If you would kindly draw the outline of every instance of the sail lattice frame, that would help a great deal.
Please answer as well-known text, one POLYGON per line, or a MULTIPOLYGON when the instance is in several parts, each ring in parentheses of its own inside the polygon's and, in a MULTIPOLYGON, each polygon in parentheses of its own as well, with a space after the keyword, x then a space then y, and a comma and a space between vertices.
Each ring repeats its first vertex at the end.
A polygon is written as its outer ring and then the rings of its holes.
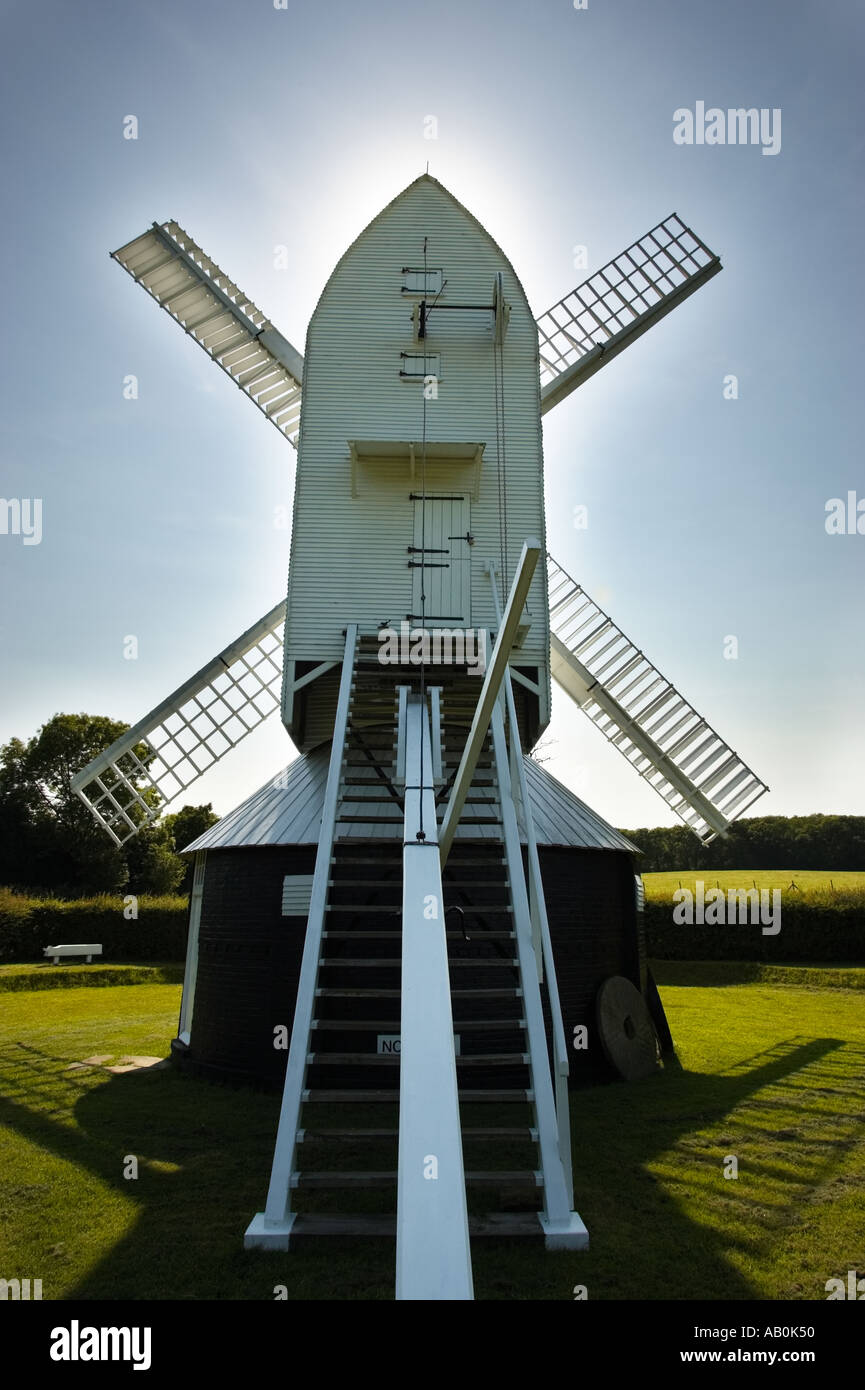
POLYGON ((279 708, 282 673, 282 656, 285 604, 284 600, 78 774, 71 786, 116 844, 121 845, 158 816, 166 805, 279 708))
POLYGON ((273 326, 263 313, 175 221, 160 224, 154 223, 149 231, 111 254, 113 258, 158 302, 235 382, 294 447, 298 445, 303 358, 273 326))
POLYGON ((674 212, 607 263, 537 319, 542 407, 543 413, 720 270, 721 261, 674 212))

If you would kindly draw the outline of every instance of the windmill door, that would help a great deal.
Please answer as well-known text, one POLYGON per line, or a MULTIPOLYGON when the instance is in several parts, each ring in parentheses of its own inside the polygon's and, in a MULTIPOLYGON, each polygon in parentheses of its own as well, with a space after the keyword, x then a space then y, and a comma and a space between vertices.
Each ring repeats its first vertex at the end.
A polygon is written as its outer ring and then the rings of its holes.
POLYGON ((412 578, 411 620, 419 623, 423 614, 426 625, 465 627, 471 626, 471 568, 470 497, 466 495, 411 494, 414 505, 414 528, 409 560, 412 578))

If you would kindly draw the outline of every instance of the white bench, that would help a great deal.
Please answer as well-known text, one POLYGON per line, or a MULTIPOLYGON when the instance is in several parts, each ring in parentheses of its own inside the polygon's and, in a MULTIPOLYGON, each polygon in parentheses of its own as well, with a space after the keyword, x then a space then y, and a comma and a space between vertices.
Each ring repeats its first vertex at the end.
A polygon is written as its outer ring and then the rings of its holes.
POLYGON ((52 963, 57 964, 61 956, 65 957, 85 955, 87 963, 91 963, 93 955, 102 956, 102 944, 86 943, 88 944, 66 944, 44 947, 43 955, 52 957, 52 963))

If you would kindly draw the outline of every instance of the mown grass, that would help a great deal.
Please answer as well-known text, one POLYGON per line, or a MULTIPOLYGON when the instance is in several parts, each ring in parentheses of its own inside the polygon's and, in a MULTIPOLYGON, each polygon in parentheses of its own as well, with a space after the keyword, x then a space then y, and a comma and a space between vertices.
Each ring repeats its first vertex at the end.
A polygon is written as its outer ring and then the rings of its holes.
POLYGON ((0 964, 0 993, 11 991, 79 987, 88 987, 163 983, 182 984, 184 969, 182 964, 175 962, 148 964, 82 964, 70 957, 55 966, 47 961, 40 964, 0 964))
MULTIPOLYGON (((586 1284, 590 1299, 825 1299, 825 1280, 854 1268, 865 1274, 865 1106, 861 1081, 865 1059, 865 998, 859 991, 745 983, 707 986, 698 966, 675 965, 680 982, 663 984, 666 962, 657 971, 680 1062, 643 1083, 604 1086, 572 1094, 576 1206, 591 1231, 592 1249, 584 1254, 549 1254, 534 1244, 474 1242, 475 1297, 486 1299, 572 1299, 574 1285, 586 1284), (724 1179, 726 1156, 738 1157, 739 1178, 724 1179)), ((0 1022, 0 1155, 2 1277, 42 1278, 44 1299, 272 1299, 275 1285, 286 1284, 291 1299, 390 1299, 393 1295, 393 1242, 329 1240, 286 1255, 242 1251, 242 1232, 265 1197, 278 1110, 278 1097, 215 1086, 168 1071, 119 1075, 67 1068, 88 1056, 165 1055, 176 1028, 180 990, 173 984, 20 992, 4 997, 0 1022), (123 1179, 128 1154, 139 1160, 138 1180, 123 1179)))

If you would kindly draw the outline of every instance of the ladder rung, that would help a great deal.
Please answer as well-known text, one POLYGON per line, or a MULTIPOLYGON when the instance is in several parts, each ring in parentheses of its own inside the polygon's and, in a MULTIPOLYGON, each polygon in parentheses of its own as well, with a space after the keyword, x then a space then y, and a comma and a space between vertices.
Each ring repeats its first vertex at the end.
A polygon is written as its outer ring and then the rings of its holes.
POLYGON ((359 999, 401 998, 401 990, 397 988, 352 988, 330 987, 318 987, 315 992, 317 997, 324 998, 359 999))
POLYGON ((362 1187, 390 1187, 397 1183, 397 1172, 350 1172, 292 1172, 290 1179, 291 1188, 306 1187, 333 1188, 362 1187))
POLYGON ((321 957, 319 961, 320 967, 354 968, 401 968, 401 958, 397 956, 392 958, 374 958, 367 959, 361 958, 321 957))
POLYGON ((345 1053, 340 1052, 326 1053, 307 1053, 307 1064, 311 1066, 331 1065, 362 1066, 368 1065, 391 1066, 398 1066, 400 1062, 400 1053, 379 1053, 375 1052, 345 1053))
POLYGON ((399 1087, 394 1087, 389 1089, 375 1089, 367 1090, 315 1088, 302 1091, 302 1100, 304 1104, 328 1103, 351 1104, 384 1103, 399 1106, 399 1087))

